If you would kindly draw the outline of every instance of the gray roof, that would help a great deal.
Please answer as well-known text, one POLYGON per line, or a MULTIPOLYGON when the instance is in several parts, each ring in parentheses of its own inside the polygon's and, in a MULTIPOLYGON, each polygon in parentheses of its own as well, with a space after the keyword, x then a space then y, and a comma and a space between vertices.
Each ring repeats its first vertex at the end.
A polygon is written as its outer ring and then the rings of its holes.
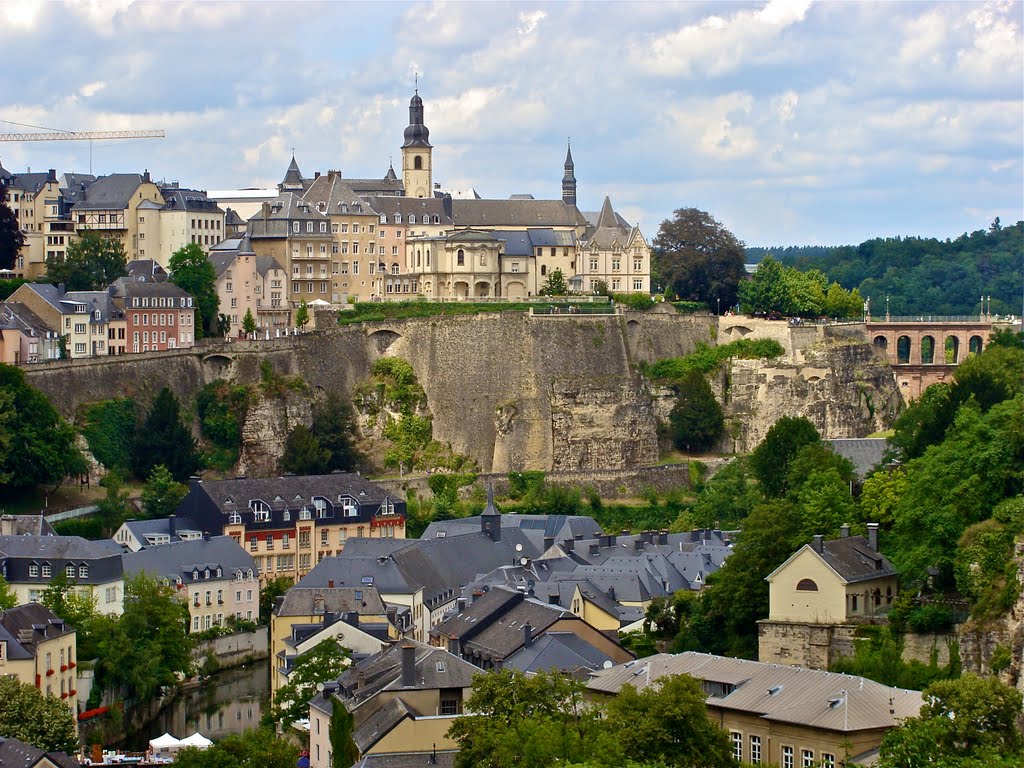
POLYGON ((437 768, 453 768, 458 751, 438 751, 424 752, 390 753, 366 755, 350 768, 423 768, 423 766, 437 766, 437 768))
POLYGON ((453 204, 453 219, 456 226, 470 227, 500 228, 509 226, 520 227, 549 227, 553 226, 572 227, 586 226, 586 220, 574 206, 568 206, 561 200, 488 200, 454 199, 453 204))
POLYGON ((209 570, 211 579, 216 578, 217 567, 222 570, 222 578, 231 578, 240 571, 244 576, 249 571, 256 572, 255 563, 251 555, 228 536, 218 536, 209 538, 175 542, 147 547, 137 552, 127 552, 123 554, 124 572, 130 576, 145 572, 159 579, 180 580, 186 584, 205 581, 205 572, 209 570), (193 578, 193 574, 198 574, 197 578, 193 578))
MULTIPOLYGON (((128 520, 123 524, 135 537, 141 543, 145 544, 147 534, 161 534, 170 535, 172 517, 142 520, 128 520)), ((174 522, 175 534, 179 535, 185 531, 196 532, 201 531, 201 527, 187 517, 173 517, 174 522)))
POLYGON ((407 690, 435 690, 445 688, 467 688, 471 686, 473 676, 480 672, 479 668, 445 650, 412 640, 403 640, 377 654, 350 666, 340 674, 337 680, 342 687, 339 694, 350 710, 384 690, 398 691, 407 690), (401 678, 403 646, 413 646, 415 650, 415 684, 409 688, 403 687, 401 678))
POLYGON ((352 215, 378 215, 368 203, 336 172, 332 171, 318 177, 312 182, 303 194, 303 200, 310 204, 319 211, 321 203, 325 205, 323 212, 329 215, 345 214, 352 215))
POLYGON ((287 187, 297 187, 301 188, 304 180, 293 153, 292 158, 281 184, 287 187))
POLYGON ((592 673, 588 688, 595 692, 616 693, 627 683, 641 691, 665 675, 686 674, 711 685, 704 689, 715 691, 706 697, 709 705, 755 715, 771 721, 802 725, 838 732, 852 732, 894 727, 904 718, 918 715, 922 703, 921 692, 893 688, 862 677, 690 652, 675 655, 659 654, 592 673))
POLYGON ((33 646, 45 640, 64 636, 76 630, 65 624, 63 619, 41 604, 33 602, 0 611, 0 626, 15 639, 29 658, 35 654, 33 646))
POLYGON ((23 515, 4 514, 0 516, 0 525, 5 530, 10 529, 9 535, 30 535, 51 536, 56 535, 55 530, 42 514, 27 514, 23 515))
POLYGON ((74 212, 79 212, 87 210, 120 210, 127 207, 133 194, 145 180, 143 175, 134 173, 116 174, 100 177, 86 188, 84 196, 74 201, 74 212))
MULTIPOLYGON (((580 533, 589 538, 601 530, 601 526, 591 516, 543 515, 533 515, 510 513, 501 515, 502 532, 514 528, 518 528, 525 531, 532 530, 541 531, 544 537, 552 537, 558 541, 564 538, 573 538, 580 533)), ((451 520, 430 522, 420 539, 440 538, 442 533, 446 538, 481 531, 480 515, 451 520)))
POLYGON ((204 191, 172 187, 160 188, 165 201, 164 210, 182 210, 187 211, 220 214, 224 213, 216 201, 208 197, 204 191))
POLYGON ((385 489, 356 473, 340 472, 322 475, 290 475, 266 478, 239 478, 198 482, 192 486, 204 492, 222 511, 229 502, 239 509, 245 509, 251 500, 262 499, 273 508, 277 508, 273 500, 280 496, 282 500, 280 507, 300 506, 311 501, 314 496, 335 497, 342 495, 354 497, 360 505, 381 503, 391 496, 385 489))
POLYGON ((821 555, 828 565, 834 570, 848 583, 852 583, 890 576, 894 576, 898 573, 888 558, 871 548, 864 536, 850 536, 823 542, 821 555))
POLYGON ((351 557, 347 555, 347 544, 346 549, 340 556, 326 557, 314 566, 312 570, 298 582, 297 587, 310 588, 324 588, 332 584, 336 587, 350 587, 371 586, 385 594, 409 594, 418 587, 410 583, 391 557, 351 557))
POLYGON ((79 768, 80 763, 63 752, 46 752, 36 747, 12 738, 0 737, 0 766, 7 768, 34 768, 42 764, 44 758, 60 768, 79 768))
POLYGON ((835 453, 847 459, 853 464, 858 477, 862 478, 879 465, 889 447, 889 441, 885 438, 861 438, 857 439, 833 439, 824 441, 835 453))
POLYGON ((123 549, 115 542, 109 539, 90 541, 78 536, 25 535, 0 536, 0 557, 39 557, 69 559, 100 559, 120 555, 123 549))
POLYGON ((9 302, 0 303, 3 309, 0 319, 4 327, 15 328, 28 335, 40 336, 48 333, 57 333, 57 329, 52 328, 40 318, 26 305, 20 302, 9 302))
POLYGON ((51 178, 49 173, 40 173, 22 173, 9 175, 7 179, 7 188, 22 190, 34 194, 39 192, 51 178))
POLYGON ((71 291, 64 294, 63 303, 71 302, 85 305, 90 316, 89 323, 109 323, 112 318, 123 318, 123 311, 117 309, 114 304, 112 295, 107 291, 71 291), (100 318, 96 319, 95 314, 98 310, 100 318))
POLYGON ((304 231, 298 234, 304 239, 331 239, 331 232, 320 232, 319 222, 328 222, 328 216, 316 210, 315 206, 297 194, 289 191, 285 192, 266 204, 266 208, 256 212, 247 222, 247 234, 254 239, 291 237, 292 233, 291 222, 296 221, 313 221, 316 225, 312 234, 304 231))
POLYGON ((407 705, 399 698, 394 698, 384 704, 353 730, 352 737, 360 753, 364 753, 378 741, 397 726, 399 722, 414 715, 407 705))
POLYGON ((118 297, 161 297, 180 298, 191 297, 191 295, 171 282, 145 282, 123 277, 118 279, 113 283, 114 295, 118 297))
POLYGON ((568 632, 547 632, 511 655, 506 661, 504 666, 531 673, 547 670, 558 670, 569 672, 601 669, 606 662, 614 663, 613 659, 578 635, 568 632))
POLYGON ((357 585, 345 587, 325 588, 311 588, 300 584, 287 591, 281 604, 274 608, 274 614, 279 617, 290 616, 308 616, 325 612, 340 614, 353 612, 362 615, 384 615, 387 610, 377 589, 370 585, 357 585))
POLYGON ((439 198, 418 198, 386 195, 366 196, 367 202, 378 215, 387 215, 387 224, 392 224, 394 215, 398 214, 402 215, 402 224, 406 224, 408 215, 413 214, 417 215, 417 223, 422 223, 422 215, 430 215, 432 222, 435 215, 439 218, 440 225, 451 225, 452 221, 445 212, 443 199, 439 198))
POLYGON ((606 197, 604 203, 595 223, 587 229, 584 239, 588 245, 594 244, 601 248, 610 248, 616 243, 623 246, 627 244, 633 229, 620 218, 613 210, 610 198, 606 197))
POLYGON ((128 262, 126 266, 126 271, 128 276, 136 279, 149 280, 153 282, 165 282, 168 278, 168 274, 164 268, 157 262, 151 259, 136 259, 128 262))

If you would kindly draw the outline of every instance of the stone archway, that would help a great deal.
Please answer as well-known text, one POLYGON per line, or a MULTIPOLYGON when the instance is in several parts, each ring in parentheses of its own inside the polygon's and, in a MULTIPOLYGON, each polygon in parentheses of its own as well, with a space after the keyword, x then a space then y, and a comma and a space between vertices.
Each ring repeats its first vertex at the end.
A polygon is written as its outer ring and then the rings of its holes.
POLYGON ((462 281, 455 281, 452 287, 452 295, 457 298, 464 299, 468 297, 470 288, 469 283, 462 281))
POLYGON ((507 284, 505 288, 506 298, 511 299, 517 299, 524 298, 526 295, 525 285, 521 282, 517 281, 512 281, 507 284))
POLYGON ((935 340, 933 336, 929 335, 925 335, 921 337, 920 348, 920 363, 923 365, 930 365, 935 363, 935 340))
POLYGON ((896 349, 897 347, 897 364, 909 364, 911 359, 912 349, 912 342, 909 336, 905 335, 901 335, 897 340, 896 349))
POLYGON ((954 335, 950 335, 946 337, 944 344, 944 362, 948 365, 957 365, 960 361, 960 340, 958 336, 954 335))
POLYGON ((968 354, 980 354, 984 347, 984 339, 979 335, 972 335, 969 340, 969 347, 968 354))
POLYGON ((877 348, 883 351, 887 351, 888 347, 888 338, 884 335, 880 335, 875 336, 873 340, 873 345, 877 348))
POLYGON ((477 281, 474 286, 473 293, 474 297, 482 298, 490 296, 490 283, 486 281, 477 281))

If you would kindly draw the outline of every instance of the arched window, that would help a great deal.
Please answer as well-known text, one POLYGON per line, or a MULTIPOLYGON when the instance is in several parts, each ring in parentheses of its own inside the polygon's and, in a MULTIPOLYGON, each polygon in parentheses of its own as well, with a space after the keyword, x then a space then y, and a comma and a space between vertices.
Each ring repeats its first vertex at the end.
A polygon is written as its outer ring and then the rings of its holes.
POLYGON ((541 276, 545 276, 546 274, 546 265, 541 265, 541 273, 540 271, 541 276))
POLYGON ((464 266, 465 260, 464 252, 461 248, 457 252, 457 266, 464 266))
POLYGON ((410 214, 408 218, 408 223, 411 224, 415 224, 415 216, 414 214, 410 214))
POLYGON ((796 588, 799 591, 818 591, 818 586, 813 580, 805 578, 799 581, 796 588))
POLYGON ((414 156, 414 170, 422 170, 422 156, 414 156))

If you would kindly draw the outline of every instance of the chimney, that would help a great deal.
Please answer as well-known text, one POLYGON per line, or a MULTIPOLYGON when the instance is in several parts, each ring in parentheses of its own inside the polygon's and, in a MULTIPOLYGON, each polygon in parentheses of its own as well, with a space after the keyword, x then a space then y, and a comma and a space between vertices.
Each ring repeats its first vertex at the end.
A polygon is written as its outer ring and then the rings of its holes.
POLYGON ((868 544, 870 549, 878 553, 878 539, 879 523, 867 523, 868 535, 868 544))
POLYGON ((814 551, 820 554, 823 552, 823 535, 814 535, 812 543, 812 547, 814 551))
POLYGON ((840 528, 840 538, 848 538, 850 534, 850 528, 849 524, 843 524, 840 528))
POLYGON ((575 536, 575 540, 583 540, 585 534, 581 533, 577 533, 575 536))
POLYGON ((616 544, 617 538, 615 534, 608 534, 605 538, 607 547, 614 547, 616 544))
POLYGON ((590 555, 595 555, 599 554, 600 547, 600 543, 594 543, 590 545, 589 550, 590 555))
POLYGON ((323 619, 322 624, 325 629, 335 623, 337 619, 337 614, 334 612, 325 610, 323 615, 323 619))
POLYGON ((544 549, 546 550, 552 547, 555 541, 554 537, 544 537, 544 549))
POLYGON ((466 598, 459 598, 457 601, 457 610, 459 613, 463 612, 466 608, 466 598))
POLYGON ((566 552, 573 551, 575 543, 575 539, 571 538, 566 538, 563 543, 563 548, 566 552))
POLYGON ((607 590, 607 594, 608 596, 611 600, 615 600, 616 599, 614 586, 609 586, 607 590))
POLYGON ((644 550, 644 541, 642 537, 638 537, 638 538, 634 540, 634 546, 635 550, 640 551, 644 550))
POLYGON ((333 579, 329 579, 328 582, 328 588, 334 589, 334 581, 333 579))
POLYGON ((453 204, 451 195, 449 193, 445 193, 442 199, 443 208, 445 215, 449 220, 453 218, 453 204))
POLYGON ((415 677, 416 645, 405 643, 401 647, 402 660, 401 669, 401 683, 402 687, 414 687, 416 682, 415 677))
POLYGON ((48 169, 47 181, 52 182, 56 182, 57 180, 56 169, 48 169))
POLYGON ((150 174, 148 170, 149 169, 145 169, 142 177, 142 181, 145 183, 149 183, 151 180, 150 174))
POLYGON ((524 648, 527 648, 531 646, 533 642, 533 630, 532 626, 528 622, 523 626, 524 644, 524 648))
POLYGON ((176 534, 176 517, 174 514, 170 514, 168 518, 168 530, 169 534, 172 539, 176 534))
POLYGON ((0 535, 9 536, 16 535, 16 519, 11 515, 5 514, 0 517, 0 535))
POLYGON ((668 544, 668 530, 663 528, 658 534, 658 543, 664 545, 668 544))
POLYGON ((344 622, 354 627, 358 628, 360 623, 360 614, 356 611, 349 611, 344 614, 344 622))

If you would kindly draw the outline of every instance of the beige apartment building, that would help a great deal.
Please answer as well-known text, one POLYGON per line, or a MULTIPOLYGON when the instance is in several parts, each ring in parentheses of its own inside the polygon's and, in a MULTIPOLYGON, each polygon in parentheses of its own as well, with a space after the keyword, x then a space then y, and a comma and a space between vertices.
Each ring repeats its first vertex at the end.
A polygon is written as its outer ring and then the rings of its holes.
POLYGON ((25 243, 14 265, 15 277, 32 280, 46 273, 45 262, 47 257, 62 259, 74 233, 73 225, 61 216, 61 191, 56 171, 52 169, 45 173, 8 174, 0 166, 0 194, 6 188, 7 200, 25 236, 25 243))
POLYGON ((88 291, 62 292, 58 287, 48 284, 29 283, 19 286, 9 300, 27 308, 48 327, 64 338, 67 355, 70 359, 122 354, 126 352, 127 327, 123 309, 118 307, 109 291, 88 291))
POLYGON ((165 201, 159 212, 159 246, 157 251, 149 250, 149 257, 154 259, 166 269, 173 254, 186 245, 199 244, 208 255, 214 246, 225 238, 226 215, 219 205, 202 191, 180 188, 176 185, 161 187, 161 193, 165 201))
POLYGON ((288 276, 283 266, 273 256, 257 256, 247 235, 236 238, 230 238, 211 248, 210 259, 214 266, 221 314, 226 315, 230 321, 229 335, 234 336, 241 334, 246 313, 250 311, 258 330, 272 335, 291 326, 291 308, 287 298, 288 276))
POLYGON ((47 696, 60 698, 72 712, 77 727, 76 670, 78 661, 75 629, 67 625, 64 620, 39 603, 31 602, 0 612, 0 674, 13 677, 24 683, 35 687, 47 696))
POLYGON ((91 184, 66 192, 65 201, 71 205, 71 221, 78 233, 87 230, 97 231, 106 237, 120 240, 129 260, 158 258, 160 253, 161 215, 165 200, 158 186, 147 171, 142 174, 112 174, 98 179, 91 184))

